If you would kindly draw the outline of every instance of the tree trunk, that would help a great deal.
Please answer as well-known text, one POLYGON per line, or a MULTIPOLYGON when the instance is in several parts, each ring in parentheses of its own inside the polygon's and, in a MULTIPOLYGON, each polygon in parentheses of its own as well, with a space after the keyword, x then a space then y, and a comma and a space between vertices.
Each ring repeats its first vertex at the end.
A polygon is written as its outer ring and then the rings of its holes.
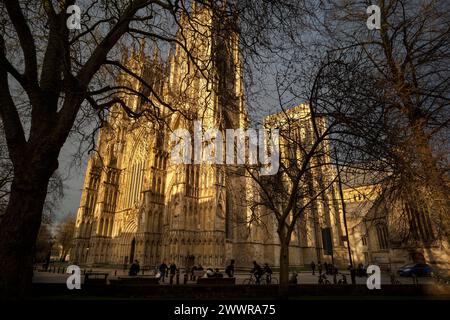
POLYGON ((280 277, 279 296, 281 299, 285 299, 288 297, 289 281, 289 242, 284 239, 280 239, 280 246, 281 244, 280 250, 280 254, 279 258, 280 262, 280 277))
POLYGON ((55 157, 53 160, 48 159, 42 163, 36 162, 30 163, 26 169, 19 169, 15 168, 15 175, 11 187, 10 198, 5 212, 0 221, 0 298, 6 298, 11 299, 18 298, 22 298, 30 294, 31 289, 36 238, 40 227, 43 207, 47 193, 47 188, 50 177, 57 168, 57 161, 55 157))

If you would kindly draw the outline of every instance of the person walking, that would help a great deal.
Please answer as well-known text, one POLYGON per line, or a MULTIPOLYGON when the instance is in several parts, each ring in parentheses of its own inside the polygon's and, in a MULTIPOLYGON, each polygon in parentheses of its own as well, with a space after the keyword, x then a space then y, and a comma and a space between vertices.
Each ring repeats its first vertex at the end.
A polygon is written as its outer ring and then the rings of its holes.
POLYGON ((315 270, 316 266, 314 262, 315 261, 311 261, 310 266, 312 271, 312 275, 315 275, 315 270))

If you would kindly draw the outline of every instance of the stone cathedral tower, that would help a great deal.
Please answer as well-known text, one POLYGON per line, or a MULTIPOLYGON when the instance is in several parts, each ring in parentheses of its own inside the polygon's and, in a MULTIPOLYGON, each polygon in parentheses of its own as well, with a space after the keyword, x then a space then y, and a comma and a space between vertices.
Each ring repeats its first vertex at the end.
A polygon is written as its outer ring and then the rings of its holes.
MULTIPOLYGON (((245 208, 237 208, 238 196, 234 200, 231 190, 246 189, 245 180, 229 175, 223 166, 208 164, 171 164, 170 159, 170 133, 176 129, 183 128, 192 131, 194 119, 200 121, 203 128, 245 128, 247 119, 243 98, 237 38, 232 31, 233 21, 218 21, 211 11, 203 8, 193 8, 191 19, 182 18, 182 27, 178 32, 178 40, 186 46, 190 56, 178 44, 172 49, 166 62, 161 61, 159 52, 155 50, 151 58, 145 57, 143 52, 127 54, 124 58, 127 67, 147 81, 156 92, 152 92, 130 76, 123 75, 118 81, 132 87, 153 101, 150 107, 158 108, 161 116, 157 121, 144 116, 135 119, 128 117, 120 106, 112 108, 106 127, 101 129, 98 142, 98 153, 89 160, 76 226, 74 261, 90 264, 123 264, 138 259, 145 266, 152 266, 164 260, 183 265, 187 263, 201 263, 205 265, 222 265, 233 250, 231 243, 239 232, 233 227, 240 218, 233 213, 245 213, 245 208), (171 102, 169 106, 160 102, 157 96, 171 102), (174 113, 169 109, 182 110, 174 113)), ((149 108, 147 100, 131 96, 123 96, 130 114, 138 114, 149 108)))
MULTIPOLYGON (((199 263, 204 266, 223 267, 228 259, 235 259, 238 266, 250 266, 252 259, 278 265, 278 248, 275 227, 269 235, 266 228, 247 224, 250 213, 249 200, 256 192, 250 179, 241 174, 236 174, 238 167, 203 163, 175 164, 170 160, 172 131, 181 128, 193 132, 194 121, 200 121, 203 129, 214 128, 221 130, 248 127, 243 91, 241 65, 233 18, 217 18, 209 9, 194 7, 189 20, 183 18, 177 35, 179 43, 183 43, 189 54, 178 44, 172 48, 165 62, 156 48, 151 57, 144 56, 143 51, 124 54, 123 60, 127 67, 146 81, 151 86, 145 86, 128 75, 121 75, 117 81, 133 88, 141 95, 125 95, 121 97, 126 106, 115 106, 110 110, 107 123, 101 128, 98 139, 98 151, 89 160, 76 223, 72 260, 77 263, 92 265, 106 264, 113 265, 127 264, 136 259, 145 267, 153 267, 163 261, 174 262, 181 267, 199 263), (156 109, 160 117, 152 118, 145 110, 156 109)), ((307 243, 293 243, 291 264, 303 264, 302 249, 307 243)), ((321 246, 316 240, 312 246, 321 246)))

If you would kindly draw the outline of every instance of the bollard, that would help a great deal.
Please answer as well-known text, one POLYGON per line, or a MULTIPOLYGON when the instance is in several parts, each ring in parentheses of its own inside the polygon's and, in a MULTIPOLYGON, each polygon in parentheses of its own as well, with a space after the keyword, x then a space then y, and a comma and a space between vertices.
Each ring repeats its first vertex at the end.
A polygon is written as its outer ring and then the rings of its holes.
POLYGON ((188 274, 186 273, 185 272, 184 277, 183 283, 186 284, 187 284, 188 278, 188 274))
POLYGON ((117 271, 116 269, 114 275, 117 276, 117 271))

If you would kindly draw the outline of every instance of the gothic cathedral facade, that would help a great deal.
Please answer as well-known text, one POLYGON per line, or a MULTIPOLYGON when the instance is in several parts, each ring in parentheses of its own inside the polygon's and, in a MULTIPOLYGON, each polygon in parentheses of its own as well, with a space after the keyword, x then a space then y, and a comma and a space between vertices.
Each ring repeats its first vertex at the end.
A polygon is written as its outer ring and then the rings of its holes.
MULTIPOLYGON (((182 28, 178 31, 179 43, 171 49, 165 62, 157 50, 150 56, 135 51, 124 54, 123 64, 151 85, 144 86, 129 74, 122 74, 117 81, 133 88, 139 95, 128 94, 122 97, 126 107, 118 105, 111 108, 106 122, 99 131, 96 153, 89 159, 79 208, 77 214, 75 235, 71 258, 73 262, 86 265, 123 265, 138 259, 140 265, 151 269, 162 262, 174 262, 181 267, 194 264, 221 268, 231 259, 235 259, 237 267, 250 267, 253 260, 278 266, 279 247, 275 220, 269 215, 265 215, 265 224, 249 222, 252 198, 257 194, 255 183, 248 177, 236 173, 239 167, 213 164, 176 164, 171 161, 171 132, 180 128, 193 131, 193 120, 200 121, 204 128, 235 129, 249 127, 243 91, 241 64, 237 37, 232 30, 232 21, 218 21, 210 11, 200 9, 193 13, 188 23, 181 21, 182 28), (159 116, 152 118, 156 109, 159 116)), ((319 260, 324 261, 320 229, 323 220, 331 227, 338 260, 340 251, 344 260, 345 247, 341 240, 342 228, 339 205, 316 205, 317 210, 326 210, 327 219, 310 218, 300 223, 291 243, 290 254, 291 265, 300 265, 319 260)), ((325 201, 336 204, 337 192, 332 188, 325 201)))

